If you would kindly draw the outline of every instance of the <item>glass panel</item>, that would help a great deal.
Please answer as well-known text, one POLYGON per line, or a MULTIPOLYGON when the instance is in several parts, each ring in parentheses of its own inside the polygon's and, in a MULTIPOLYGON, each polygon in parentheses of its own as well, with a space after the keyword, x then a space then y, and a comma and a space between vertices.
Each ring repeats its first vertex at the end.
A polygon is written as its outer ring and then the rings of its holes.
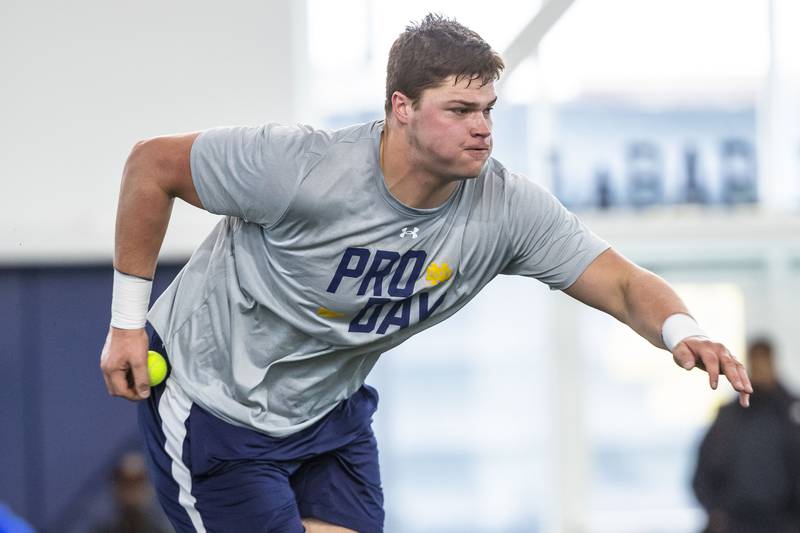
MULTIPOLYGON (((669 354, 656 348, 614 319, 585 309, 582 314, 583 352, 587 370, 585 414, 590 459, 588 513, 589 530, 595 532, 665 532, 696 531, 701 528, 703 516, 691 492, 690 481, 696 459, 696 448, 718 406, 733 397, 731 386, 722 379, 716 392, 709 388, 707 374, 696 370, 688 373, 673 363, 669 354)), ((737 285, 725 283, 681 283, 673 285, 707 332, 736 353, 744 353, 745 310, 743 294, 737 285)))

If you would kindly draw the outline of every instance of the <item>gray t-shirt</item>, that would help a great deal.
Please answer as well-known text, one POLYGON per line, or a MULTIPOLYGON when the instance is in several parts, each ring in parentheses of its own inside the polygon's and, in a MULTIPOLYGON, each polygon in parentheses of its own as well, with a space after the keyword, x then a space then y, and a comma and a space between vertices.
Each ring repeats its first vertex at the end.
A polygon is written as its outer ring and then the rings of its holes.
POLYGON ((444 204, 434 209, 413 209, 401 203, 387 190, 378 160, 382 120, 334 131, 276 125, 211 129, 199 135, 191 150, 191 171, 200 199, 209 212, 225 215, 149 312, 149 320, 166 344, 175 380, 194 401, 226 421, 277 436, 288 435, 314 423, 360 387, 381 353, 452 315, 498 274, 517 274, 537 278, 555 290, 568 287, 607 246, 545 190, 490 158, 478 178, 465 180, 444 204))

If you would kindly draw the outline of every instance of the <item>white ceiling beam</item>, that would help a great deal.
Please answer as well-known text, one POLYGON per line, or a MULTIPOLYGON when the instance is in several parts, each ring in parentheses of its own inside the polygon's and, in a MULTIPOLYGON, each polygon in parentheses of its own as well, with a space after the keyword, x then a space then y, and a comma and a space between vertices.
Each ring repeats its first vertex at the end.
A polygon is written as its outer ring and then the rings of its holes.
POLYGON ((576 0, 543 0, 541 8, 522 31, 518 34, 502 54, 505 64, 505 70, 504 75, 506 79, 526 58, 536 53, 542 39, 576 0))

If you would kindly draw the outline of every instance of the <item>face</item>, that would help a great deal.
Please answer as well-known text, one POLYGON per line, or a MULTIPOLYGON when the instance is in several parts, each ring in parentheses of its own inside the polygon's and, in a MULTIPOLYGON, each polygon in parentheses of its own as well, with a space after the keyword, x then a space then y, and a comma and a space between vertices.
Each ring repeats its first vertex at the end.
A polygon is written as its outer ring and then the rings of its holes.
POLYGON ((770 388, 775 383, 776 379, 775 372, 772 360, 767 353, 756 349, 751 352, 749 358, 751 381, 756 387, 770 388))
POLYGON ((459 179, 476 177, 491 154, 492 144, 491 130, 492 126, 491 110, 497 98, 492 81, 482 86, 480 80, 463 79, 455 84, 453 75, 438 86, 423 91, 415 106, 407 106, 407 133, 409 143, 413 150, 412 156, 414 164, 418 165, 434 176, 450 179, 459 179))

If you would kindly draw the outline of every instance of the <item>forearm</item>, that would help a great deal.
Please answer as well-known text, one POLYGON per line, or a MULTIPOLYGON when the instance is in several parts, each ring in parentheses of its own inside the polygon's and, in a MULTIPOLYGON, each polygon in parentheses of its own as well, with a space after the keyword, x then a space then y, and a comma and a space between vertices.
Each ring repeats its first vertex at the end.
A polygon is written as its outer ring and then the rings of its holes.
POLYGON ((648 271, 637 267, 631 273, 623 289, 623 310, 620 319, 656 347, 665 348, 662 337, 662 328, 666 319, 675 313, 689 314, 687 307, 676 293, 663 279, 648 271))
POLYGON ((153 279, 157 257, 169 222, 173 199, 158 183, 157 168, 153 160, 144 154, 140 144, 134 149, 125 166, 119 197, 116 223, 114 264, 115 270, 110 329, 101 354, 101 365, 108 392, 132 400, 140 400, 149 397, 149 381, 147 365, 147 335, 144 328, 152 284, 130 276, 153 279))
POLYGON ((668 316, 678 313, 688 314, 687 308, 674 291, 664 280, 652 273, 633 264, 613 249, 608 249, 598 257, 583 273, 574 284, 565 291, 569 295, 591 306, 610 314, 622 322, 628 325, 640 335, 659 348, 664 348, 662 337, 662 328, 668 316))
POLYGON ((686 306, 670 286, 659 277, 635 265, 612 249, 608 249, 595 259, 574 284, 565 290, 567 294, 585 303, 610 314, 631 327, 637 333, 657 347, 670 349, 676 364, 688 370, 698 366, 708 372, 711 387, 716 389, 719 375, 722 371, 740 395, 740 405, 747 406, 752 388, 743 366, 733 358, 725 346, 707 339, 698 326, 688 315, 686 306), (671 345, 665 347, 662 332, 671 345), (677 315, 668 322, 665 329, 665 322, 672 315, 677 315))
POLYGON ((133 150, 125 166, 120 191, 116 220, 114 266, 118 271, 135 276, 152 279, 154 274, 158 254, 164 238, 170 217, 174 198, 160 183, 159 176, 160 170, 158 160, 149 151, 145 144, 140 142, 133 150))

